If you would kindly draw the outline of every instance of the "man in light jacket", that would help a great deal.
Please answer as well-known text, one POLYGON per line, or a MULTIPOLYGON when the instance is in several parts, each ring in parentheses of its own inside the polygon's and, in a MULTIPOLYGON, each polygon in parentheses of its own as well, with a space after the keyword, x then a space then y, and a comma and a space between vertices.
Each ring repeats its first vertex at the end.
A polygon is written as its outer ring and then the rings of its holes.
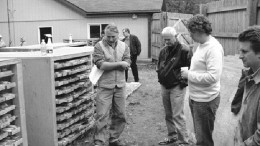
POLYGON ((119 32, 117 26, 111 24, 105 27, 105 35, 103 39, 96 44, 94 48, 93 59, 95 65, 100 69, 104 71, 99 79, 97 84, 98 88, 97 90, 96 105, 96 109, 97 117, 95 139, 94 137, 95 146, 102 146, 106 143, 107 131, 106 127, 108 126, 110 115, 112 113, 111 119, 111 123, 109 131, 109 146, 124 146, 123 142, 118 139, 125 127, 126 121, 125 104, 126 94, 125 84, 126 86, 125 75, 125 70, 129 67, 131 62, 130 57, 129 47, 122 41, 118 40, 118 36, 119 32))

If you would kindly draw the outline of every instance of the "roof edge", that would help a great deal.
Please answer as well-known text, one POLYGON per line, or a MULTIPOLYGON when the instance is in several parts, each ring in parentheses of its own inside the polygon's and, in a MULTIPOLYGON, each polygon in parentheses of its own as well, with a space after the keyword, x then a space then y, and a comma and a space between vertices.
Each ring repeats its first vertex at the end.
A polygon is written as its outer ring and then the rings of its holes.
POLYGON ((84 15, 86 14, 86 11, 83 9, 70 2, 67 0, 55 0, 75 10, 79 12, 84 15))
POLYGON ((111 17, 116 17, 114 16, 119 17, 132 17, 133 14, 137 14, 139 18, 140 17, 152 16, 153 13, 119 13, 121 14, 117 13, 119 14, 113 13, 109 14, 107 13, 105 14, 92 14, 86 15, 86 18, 96 18, 111 17))
POLYGON ((86 12, 87 15, 103 14, 123 14, 134 13, 138 13, 136 14, 141 13, 157 13, 162 11, 159 9, 156 10, 141 10, 127 11, 109 11, 95 12, 86 12))

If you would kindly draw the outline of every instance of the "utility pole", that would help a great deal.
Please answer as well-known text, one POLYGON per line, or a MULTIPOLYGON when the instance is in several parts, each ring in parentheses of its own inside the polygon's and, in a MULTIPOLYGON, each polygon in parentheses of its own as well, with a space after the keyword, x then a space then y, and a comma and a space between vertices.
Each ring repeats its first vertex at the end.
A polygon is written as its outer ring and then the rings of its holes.
POLYGON ((250 26, 258 24, 257 23, 257 12, 258 4, 258 0, 248 0, 247 11, 248 24, 246 25, 250 26))
POLYGON ((8 46, 10 47, 12 43, 12 38, 11 40, 12 36, 11 38, 11 32, 10 19, 10 13, 9 4, 9 0, 7 0, 7 13, 8 23, 8 27, 9 41, 8 46))

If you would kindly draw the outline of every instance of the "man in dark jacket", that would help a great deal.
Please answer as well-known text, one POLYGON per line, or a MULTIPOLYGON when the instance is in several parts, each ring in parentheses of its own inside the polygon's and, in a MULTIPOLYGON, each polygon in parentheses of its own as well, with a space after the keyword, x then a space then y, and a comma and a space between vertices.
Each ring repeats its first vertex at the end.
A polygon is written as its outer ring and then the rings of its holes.
POLYGON ((189 48, 180 43, 177 39, 176 34, 177 36, 176 30, 172 27, 165 27, 162 32, 163 39, 165 43, 165 47, 160 51, 157 68, 158 78, 161 85, 161 93, 164 107, 165 111, 165 117, 168 134, 167 138, 159 142, 159 145, 166 145, 171 143, 175 143, 178 141, 179 144, 188 145, 189 143, 189 139, 186 127, 184 112, 184 100, 187 83, 181 76, 181 67, 189 67, 190 63, 191 53, 189 48))
POLYGON ((260 26, 252 26, 247 29, 239 34, 238 38, 239 48, 238 47, 239 53, 239 57, 242 61, 245 68, 247 68, 244 73, 245 77, 245 82, 241 85, 244 87, 241 110, 239 116, 243 116, 239 118, 239 127, 234 139, 235 141, 235 146, 260 146, 260 46, 260 26))
MULTIPOLYGON (((123 29, 123 34, 125 37, 122 41, 126 43, 130 48, 131 62, 130 68, 131 67, 135 82, 139 82, 138 70, 136 62, 137 60, 137 56, 139 56, 141 52, 141 44, 137 36, 136 36, 132 34, 130 34, 130 30, 128 28, 124 28, 126 29, 123 29)), ((128 78, 128 70, 125 71, 126 75, 126 82, 128 78)))

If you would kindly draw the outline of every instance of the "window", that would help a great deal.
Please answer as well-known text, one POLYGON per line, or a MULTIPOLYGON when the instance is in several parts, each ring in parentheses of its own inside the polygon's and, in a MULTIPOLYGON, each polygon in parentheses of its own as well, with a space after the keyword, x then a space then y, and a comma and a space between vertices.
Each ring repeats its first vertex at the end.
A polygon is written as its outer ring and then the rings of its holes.
MULTIPOLYGON (((52 27, 39 27, 39 43, 41 43, 41 40, 44 39, 47 44, 48 38, 44 35, 48 34, 51 34, 52 36, 52 27)), ((51 39, 52 41, 52 38, 51 39)))
POLYGON ((92 38, 100 38, 102 30, 106 29, 104 28, 109 24, 90 24, 89 27, 90 32, 89 33, 89 37, 92 38))

